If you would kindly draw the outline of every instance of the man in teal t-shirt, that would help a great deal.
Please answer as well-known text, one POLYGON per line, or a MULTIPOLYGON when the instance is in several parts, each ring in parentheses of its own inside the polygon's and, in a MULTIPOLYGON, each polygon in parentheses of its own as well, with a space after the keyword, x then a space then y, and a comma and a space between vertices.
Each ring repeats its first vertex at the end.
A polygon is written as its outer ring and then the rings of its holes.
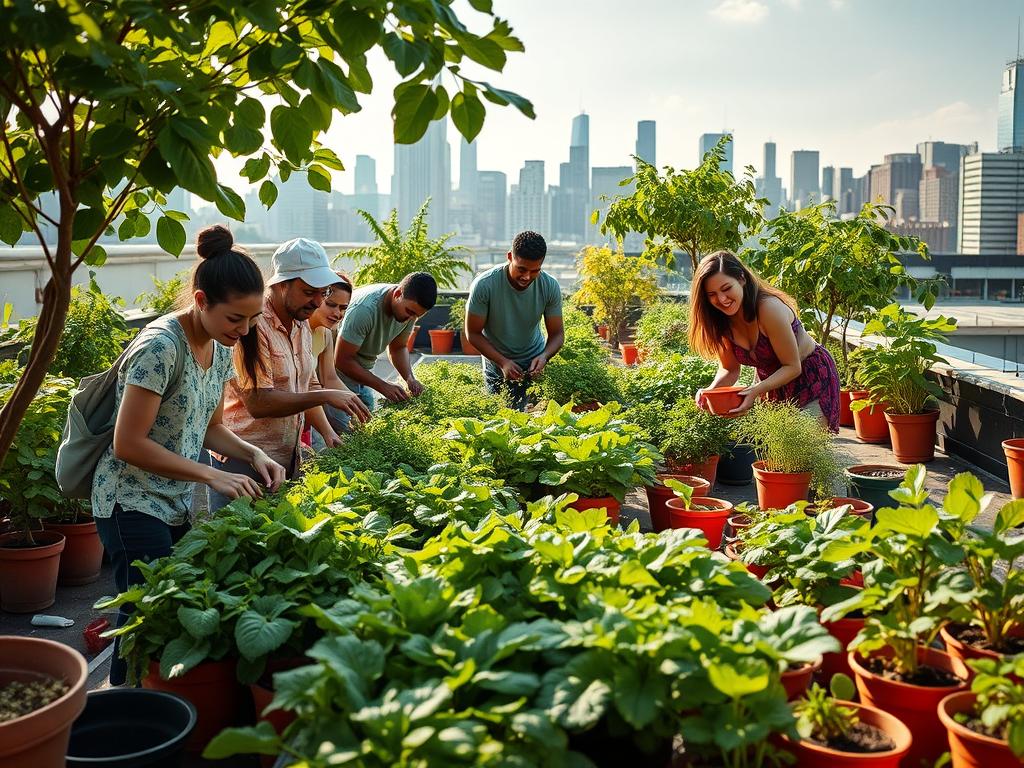
POLYGON ((416 320, 435 305, 438 285, 432 275, 425 273, 413 273, 405 276, 399 284, 374 284, 355 289, 341 326, 335 352, 335 366, 343 382, 372 407, 372 388, 392 402, 400 402, 419 395, 424 387, 413 375, 406 342, 416 320), (386 348, 395 369, 405 382, 406 387, 391 383, 375 375, 372 370, 378 357, 386 348))
POLYGON ((465 327, 470 341, 484 356, 483 367, 488 390, 494 393, 506 388, 515 408, 525 411, 527 390, 531 379, 541 373, 547 361, 558 352, 564 341, 561 290, 555 278, 541 270, 547 252, 544 238, 536 232, 524 231, 517 234, 507 255, 507 263, 484 272, 475 278, 470 289, 465 327), (546 343, 539 327, 540 319, 544 319, 547 337, 546 343))

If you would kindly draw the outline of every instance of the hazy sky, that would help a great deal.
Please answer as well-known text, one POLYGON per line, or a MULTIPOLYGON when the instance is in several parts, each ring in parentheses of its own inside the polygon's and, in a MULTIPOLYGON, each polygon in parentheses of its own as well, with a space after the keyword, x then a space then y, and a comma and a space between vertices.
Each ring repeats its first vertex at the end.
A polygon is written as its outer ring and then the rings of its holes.
MULTIPOLYGON (((532 99, 538 116, 533 122, 511 109, 491 105, 478 144, 479 169, 504 171, 515 184, 524 159, 545 160, 547 183, 557 183, 558 162, 567 161, 571 118, 582 110, 590 114, 591 165, 628 165, 634 146, 637 120, 657 120, 658 163, 690 168, 697 162, 699 134, 733 129, 736 170, 752 163, 760 172, 763 142, 777 141, 779 174, 788 188, 791 150, 820 149, 822 165, 851 166, 857 176, 887 153, 913 151, 918 140, 979 141, 983 150, 994 150, 1001 67, 1016 54, 1018 17, 1024 14, 1024 0, 494 0, 497 13, 508 20, 526 47, 525 54, 511 54, 505 72, 489 79, 532 99)), ((335 188, 351 193, 355 154, 368 154, 376 158, 380 189, 389 190, 393 161, 390 117, 391 91, 397 79, 382 56, 374 69, 375 91, 358 114, 337 118, 326 142, 337 150, 350 170, 335 177, 335 188)), ((458 135, 450 125, 454 184, 458 182, 458 135)), ((466 6, 461 15, 468 21, 475 15, 466 6)))

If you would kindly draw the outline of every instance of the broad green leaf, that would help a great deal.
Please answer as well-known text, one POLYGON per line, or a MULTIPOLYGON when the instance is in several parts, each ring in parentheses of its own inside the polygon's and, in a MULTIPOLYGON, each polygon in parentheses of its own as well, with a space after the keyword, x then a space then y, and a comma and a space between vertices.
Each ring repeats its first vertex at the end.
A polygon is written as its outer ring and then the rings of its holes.
POLYGON ((901 507, 897 509, 883 508, 876 513, 876 527, 880 529, 878 533, 889 531, 922 538, 934 529, 938 522, 938 514, 932 506, 918 508, 901 507))
POLYGON ((271 112, 270 122, 272 135, 275 143, 293 163, 302 163, 311 152, 311 146, 313 138, 313 130, 308 121, 299 110, 283 105, 277 105, 271 112))
POLYGON ((417 84, 409 85, 402 84, 395 89, 395 103, 392 113, 394 124, 394 138, 397 143, 412 144, 422 138, 435 114, 438 102, 436 94, 428 85, 417 84))
POLYGON ((186 237, 185 230, 181 223, 165 215, 158 218, 156 230, 157 240, 161 248, 172 255, 179 256, 184 248, 186 237))
POLYGON ((769 669, 763 659, 749 657, 735 664, 711 661, 707 669, 710 682, 720 692, 733 699, 737 699, 763 691, 768 687, 770 680, 769 669))
POLYGON ((278 190, 273 181, 268 179, 263 181, 259 189, 258 195, 261 202, 268 209, 272 207, 278 196, 278 190))
POLYGON ((216 633, 220 625, 220 613, 214 608, 200 609, 184 606, 180 606, 177 612, 177 617, 183 627, 193 638, 200 639, 206 638, 216 633))
POLYGON ((280 738, 269 721, 263 720, 251 727, 231 728, 223 730, 212 739, 203 750, 202 757, 209 760, 218 760, 238 754, 253 754, 276 755, 281 753, 283 746, 280 738))
POLYGON ((218 184, 216 188, 216 206, 221 213, 238 221, 245 221, 245 205, 243 200, 236 192, 222 184, 218 184))
POLYGON ((247 610, 239 616, 235 629, 235 642, 240 653, 248 659, 255 659, 270 653, 285 643, 291 635, 295 627, 295 622, 281 617, 270 619, 253 610, 247 610))
POLYGON ((206 200, 214 201, 216 193, 216 173, 210 157, 208 148, 197 144, 183 137, 174 127, 173 122, 158 135, 157 143, 162 155, 174 170, 179 186, 206 200))

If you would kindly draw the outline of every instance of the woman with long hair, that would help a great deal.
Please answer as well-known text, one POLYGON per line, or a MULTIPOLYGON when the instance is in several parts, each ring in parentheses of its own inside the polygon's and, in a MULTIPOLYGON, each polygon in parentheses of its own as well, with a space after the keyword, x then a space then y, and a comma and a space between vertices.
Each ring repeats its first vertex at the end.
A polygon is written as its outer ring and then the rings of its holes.
MULTIPOLYGON (((791 401, 800 408, 817 416, 833 433, 839 430, 839 377, 834 361, 822 345, 815 342, 802 326, 795 301, 784 292, 767 284, 730 252, 724 250, 705 256, 700 262, 691 282, 689 340, 691 348, 706 359, 719 359, 719 369, 708 389, 736 384, 742 364, 752 366, 757 370, 757 382, 741 391, 742 403, 729 413, 739 415, 749 410, 758 398, 791 401)), ((704 407, 703 389, 696 396, 697 404, 704 407)))
MULTIPOLYGON (((169 554, 174 543, 187 532, 194 483, 202 483, 230 498, 262 496, 261 486, 250 477, 217 469, 199 460, 204 447, 246 462, 261 476, 264 487, 273 492, 284 479, 284 468, 270 459, 263 450, 238 438, 221 423, 225 384, 236 375, 230 347, 241 346, 243 366, 255 372, 257 352, 250 328, 262 311, 264 282, 258 267, 249 255, 234 246, 230 230, 217 224, 198 232, 197 244, 198 260, 192 273, 190 294, 181 309, 155 320, 120 364, 116 392, 117 412, 113 442, 99 460, 94 475, 91 503, 99 534, 112 561, 116 587, 120 593, 143 579, 135 560, 150 561, 169 554)), ((110 675, 111 684, 123 684, 127 665, 115 652, 110 675)), ((128 613, 123 611, 119 620, 122 624, 128 613)))

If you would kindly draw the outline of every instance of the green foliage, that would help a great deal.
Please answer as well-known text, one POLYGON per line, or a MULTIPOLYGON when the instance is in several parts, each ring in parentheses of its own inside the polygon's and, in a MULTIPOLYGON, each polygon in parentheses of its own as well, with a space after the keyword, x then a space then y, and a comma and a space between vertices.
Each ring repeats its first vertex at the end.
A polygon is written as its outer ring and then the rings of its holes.
POLYGON ((698 389, 706 387, 713 379, 718 365, 693 355, 670 354, 670 355, 649 357, 639 366, 621 369, 618 373, 624 401, 634 405, 655 402, 673 406, 686 400, 693 400, 698 389))
MULTIPOLYGON (((832 740, 847 736, 859 720, 856 709, 839 704, 836 698, 815 682, 804 696, 794 706, 794 713, 797 717, 797 731, 803 739, 810 739, 826 744, 832 740)), ((848 677, 839 673, 844 678, 849 681, 848 677)))
POLYGON ((620 400, 621 395, 609 362, 607 351, 594 331, 590 319, 579 310, 566 309, 565 340, 560 352, 548 361, 541 376, 531 384, 530 394, 565 405, 571 402, 579 404, 596 402, 603 403, 620 400))
POLYGON ((654 484, 656 464, 661 458, 653 447, 642 440, 639 427, 616 417, 620 407, 615 402, 579 415, 569 407, 550 401, 542 414, 529 414, 506 410, 491 420, 458 419, 452 422, 453 429, 446 437, 462 454, 466 467, 488 467, 496 477, 517 488, 529 499, 555 489, 588 497, 614 496, 620 503, 634 486, 654 484))
MULTIPOLYGON (((55 376, 69 377, 76 380, 106 370, 115 362, 136 332, 127 326, 119 308, 123 306, 123 302, 118 296, 112 299, 103 294, 94 281, 88 290, 84 290, 78 286, 73 287, 71 302, 57 352, 50 368, 50 373, 55 376)), ((37 328, 37 317, 21 322, 16 338, 23 343, 21 358, 26 360, 37 328)))
POLYGON ((842 476, 843 464, 842 458, 834 445, 831 433, 813 416, 803 412, 790 402, 759 401, 736 425, 735 436, 739 442, 749 445, 768 471, 792 473, 811 472, 813 488, 820 497, 831 498, 833 489, 842 476))
POLYGON ((620 248, 614 251, 608 247, 586 246, 577 257, 577 268, 580 286, 573 298, 577 305, 594 305, 594 320, 600 323, 607 323, 609 330, 608 339, 613 348, 618 345, 618 336, 621 326, 625 322, 630 305, 638 304, 644 306, 654 301, 660 294, 657 272, 657 263, 648 257, 627 256, 620 248))
POLYGON ((719 456, 726 452, 731 441, 731 431, 732 425, 729 421, 697 407, 692 399, 682 399, 673 405, 655 400, 636 405, 624 413, 624 418, 640 426, 662 455, 667 467, 700 463, 713 456, 719 456))
MULTIPOLYGON (((979 720, 985 735, 1007 742, 1010 749, 1018 759, 1024 760, 1024 686, 1019 682, 1024 676, 1024 654, 996 659, 978 659, 967 662, 976 673, 971 685, 971 690, 976 696, 973 715, 979 720)), ((971 712, 955 716, 958 721, 976 730, 976 725, 971 722, 971 712)))
MULTIPOLYGON (((11 450, 0 464, 0 497, 7 502, 15 529, 30 539, 30 529, 34 521, 44 518, 72 517, 83 509, 81 502, 65 500, 54 475, 56 455, 67 414, 69 403, 76 384, 73 379, 49 376, 33 400, 18 430, 11 450)), ((4 404, 13 393, 15 386, 14 382, 0 385, 0 405, 4 404)))
POLYGON ((754 183, 754 169, 748 165, 740 182, 731 173, 722 169, 729 137, 723 137, 695 169, 678 171, 666 165, 663 177, 655 167, 636 157, 637 173, 626 182, 636 189, 629 197, 617 199, 610 207, 601 227, 602 234, 611 233, 620 238, 631 232, 647 234, 647 255, 656 260, 664 260, 670 268, 674 266, 673 247, 684 251, 690 258, 691 269, 695 271, 701 255, 722 249, 738 251, 745 237, 757 232, 763 222, 762 213, 766 200, 757 198, 754 183))
POLYGON ((460 273, 467 273, 472 270, 461 254, 466 250, 460 246, 451 247, 446 244, 455 234, 449 233, 437 238, 429 238, 427 217, 430 201, 429 197, 412 219, 407 230, 402 232, 398 219, 397 209, 393 209, 387 219, 378 222, 369 212, 359 210, 360 215, 366 220, 377 240, 374 244, 345 252, 355 260, 356 268, 353 280, 356 285, 379 283, 397 284, 408 273, 425 272, 433 275, 439 288, 453 288, 457 286, 460 273))
POLYGON ((189 276, 188 271, 181 271, 165 281, 153 276, 151 277, 155 291, 140 294, 135 300, 135 304, 142 309, 147 309, 160 315, 168 314, 178 308, 181 299, 188 284, 189 276))
POLYGON ((449 420, 453 418, 489 418, 510 405, 506 394, 491 394, 487 392, 481 368, 477 365, 438 361, 416 367, 416 376, 425 388, 422 394, 403 403, 387 403, 380 410, 381 415, 399 411, 404 415, 406 423, 414 422, 425 429, 446 430, 449 420))
POLYGON ((424 430, 421 425, 407 418, 401 409, 381 409, 365 424, 355 425, 352 433, 347 435, 342 445, 319 452, 311 459, 303 463, 304 471, 311 473, 319 472, 333 474, 341 470, 376 470, 392 476, 399 468, 415 472, 423 472, 433 465, 448 459, 450 452, 442 439, 440 430, 424 430))
POLYGON ((894 414, 919 414, 925 411, 930 399, 941 397, 942 391, 938 385, 926 378, 926 374, 935 363, 946 362, 937 352, 936 344, 945 341, 945 334, 956 329, 956 320, 942 316, 932 319, 920 318, 903 310, 898 304, 893 303, 878 312, 862 331, 863 336, 882 335, 883 343, 873 347, 861 347, 857 360, 857 378, 870 393, 869 399, 856 401, 850 406, 857 411, 874 403, 887 403, 887 411, 894 414))
POLYGON ((450 317, 449 321, 444 327, 456 331, 456 335, 461 335, 464 329, 467 303, 467 299, 463 298, 458 298, 453 301, 450 306, 450 317))
POLYGON ((647 305, 636 325, 635 344, 649 356, 678 353, 684 355, 689 352, 688 337, 688 307, 680 302, 658 301, 647 305))

